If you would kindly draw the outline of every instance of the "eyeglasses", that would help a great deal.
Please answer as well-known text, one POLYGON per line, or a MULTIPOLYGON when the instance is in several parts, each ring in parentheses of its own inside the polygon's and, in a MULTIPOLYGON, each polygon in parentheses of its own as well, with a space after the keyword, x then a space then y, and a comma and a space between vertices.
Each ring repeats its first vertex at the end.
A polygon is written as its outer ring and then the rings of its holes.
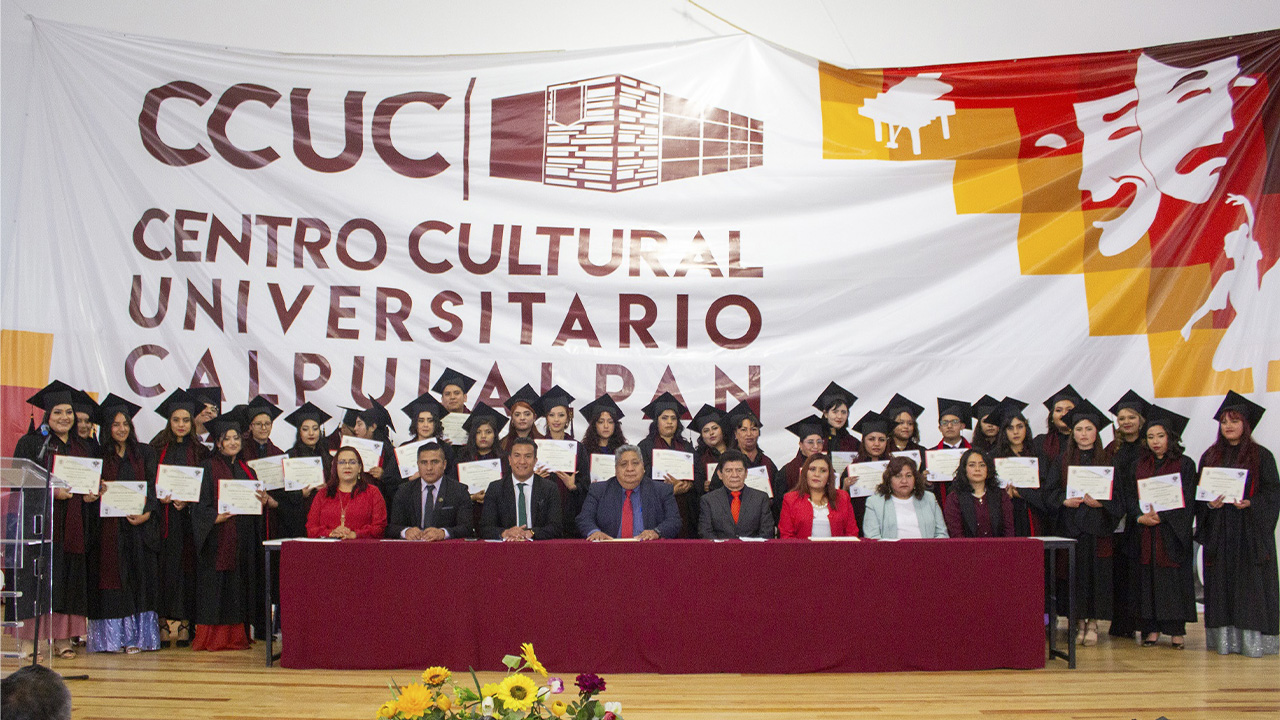
POLYGON ((940 422, 940 426, 954 426, 963 425, 963 422, 959 420, 943 420, 940 422))
POLYGON ((339 466, 358 466, 361 461, 354 459, 335 460, 335 464, 339 466))
POLYGON ((272 422, 256 421, 251 423, 251 427, 257 429, 262 429, 271 428, 272 422))

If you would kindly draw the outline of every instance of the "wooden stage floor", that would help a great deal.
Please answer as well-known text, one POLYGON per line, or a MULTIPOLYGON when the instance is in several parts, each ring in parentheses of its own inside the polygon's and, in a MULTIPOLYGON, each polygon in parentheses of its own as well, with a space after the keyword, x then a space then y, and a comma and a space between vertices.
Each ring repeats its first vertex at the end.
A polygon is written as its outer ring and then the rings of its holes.
MULTIPOLYGON (((1020 671, 791 675, 610 675, 606 699, 620 701, 627 720, 659 719, 764 718, 775 720, 830 718, 1121 718, 1182 720, 1192 718, 1280 717, 1280 656, 1253 659, 1210 653, 1203 649, 1203 627, 1192 626, 1186 651, 1173 651, 1165 638, 1160 646, 1145 649, 1128 640, 1106 639, 1096 648, 1079 648, 1077 671, 1067 670, 1064 661, 1051 661, 1044 670, 1020 671)), ((417 671, 298 671, 264 667, 260 643, 251 651, 198 654, 182 648, 137 655, 91 655, 58 662, 54 668, 67 675, 88 673, 91 679, 70 681, 76 720, 111 719, 167 720, 370 719, 388 694, 388 678, 407 683, 416 680, 417 671)), ((552 668, 572 688, 573 674, 590 668, 552 668)), ((497 673, 481 673, 482 683, 498 678, 497 673)))

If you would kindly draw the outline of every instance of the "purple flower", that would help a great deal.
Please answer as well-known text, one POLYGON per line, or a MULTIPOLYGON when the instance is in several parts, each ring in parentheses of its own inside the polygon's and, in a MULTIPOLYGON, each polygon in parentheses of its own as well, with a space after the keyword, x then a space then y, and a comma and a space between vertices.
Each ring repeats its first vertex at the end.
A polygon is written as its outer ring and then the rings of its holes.
POLYGON ((593 673, 583 673, 576 677, 575 683, 583 694, 593 694, 606 691, 606 684, 604 679, 593 673))
POLYGON ((612 712, 606 712, 601 720, 616 720, 616 715, 612 712))
POLYGON ((559 677, 552 677, 548 679, 548 686, 552 694, 561 694, 564 690, 564 683, 559 677))

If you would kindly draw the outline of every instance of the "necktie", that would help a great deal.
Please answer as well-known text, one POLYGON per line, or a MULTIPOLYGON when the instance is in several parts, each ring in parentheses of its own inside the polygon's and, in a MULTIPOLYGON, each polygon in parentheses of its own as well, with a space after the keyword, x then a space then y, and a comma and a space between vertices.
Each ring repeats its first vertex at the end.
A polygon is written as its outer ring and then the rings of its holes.
POLYGON ((731 492, 732 499, 731 502, 731 512, 735 525, 739 522, 740 510, 740 491, 731 492))
POLYGON ((526 506, 525 483, 517 483, 518 491, 518 516, 517 525, 523 527, 527 527, 528 523, 526 506))
POLYGON ((633 508, 631 498, 633 490, 625 490, 626 494, 621 512, 621 525, 619 535, 620 538, 629 538, 633 537, 633 508))
POLYGON ((421 515, 420 529, 425 529, 432 526, 431 522, 433 518, 434 502, 434 494, 435 484, 428 484, 421 515))

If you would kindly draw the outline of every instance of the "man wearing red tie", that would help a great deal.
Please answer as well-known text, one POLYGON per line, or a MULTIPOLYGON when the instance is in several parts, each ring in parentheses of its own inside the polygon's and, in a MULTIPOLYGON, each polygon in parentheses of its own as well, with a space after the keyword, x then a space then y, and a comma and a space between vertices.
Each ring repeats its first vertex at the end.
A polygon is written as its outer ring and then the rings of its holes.
POLYGON ((634 445, 623 445, 615 452, 615 476, 607 481, 592 484, 577 519, 580 533, 589 540, 628 539, 646 540, 676 537, 681 527, 681 519, 671 485, 648 479, 640 449, 634 445))
POLYGON ((727 450, 721 457, 717 470, 722 486, 702 496, 699 517, 699 535, 705 539, 730 539, 744 537, 772 539, 776 533, 769 498, 765 492, 745 486, 747 457, 737 450, 727 450))

